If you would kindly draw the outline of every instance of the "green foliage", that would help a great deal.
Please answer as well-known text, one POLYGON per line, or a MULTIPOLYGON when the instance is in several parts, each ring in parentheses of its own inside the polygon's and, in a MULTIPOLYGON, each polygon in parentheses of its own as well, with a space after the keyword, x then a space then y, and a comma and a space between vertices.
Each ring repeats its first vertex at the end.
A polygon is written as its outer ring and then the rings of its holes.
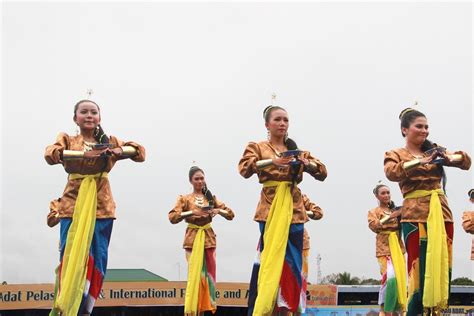
POLYGON ((325 284, 348 285, 380 285, 380 280, 376 280, 371 278, 367 279, 361 279, 358 277, 352 277, 350 273, 348 272, 343 272, 341 273, 337 273, 328 275, 323 278, 322 283, 325 284))
POLYGON ((461 278, 457 278, 451 281, 451 285, 474 285, 474 281, 466 277, 459 277, 461 278))

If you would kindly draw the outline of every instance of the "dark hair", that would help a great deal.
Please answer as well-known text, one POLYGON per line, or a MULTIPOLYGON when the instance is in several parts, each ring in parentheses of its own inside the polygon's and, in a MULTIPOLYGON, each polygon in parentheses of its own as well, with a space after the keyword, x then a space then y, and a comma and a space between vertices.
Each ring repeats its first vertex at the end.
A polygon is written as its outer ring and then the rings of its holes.
POLYGON ((389 203, 388 208, 391 209, 395 209, 396 207, 395 203, 391 200, 389 203))
MULTIPOLYGON (((299 172, 300 168, 300 164, 291 164, 290 168, 292 185, 291 189, 293 189, 294 185, 295 185, 299 172)), ((290 138, 286 138, 285 140, 285 144, 286 144, 288 150, 296 150, 299 148, 294 140, 290 138)))
POLYGON ((388 186, 384 184, 380 183, 378 184, 377 184, 373 190, 373 193, 376 197, 378 194, 379 189, 383 187, 387 187, 388 189, 388 186))
MULTIPOLYGON (((96 131, 94 133, 94 137, 98 143, 103 144, 107 144, 109 143, 109 139, 105 133, 100 123, 97 127, 96 131)), ((74 107, 74 120, 76 117, 76 113, 79 107, 79 105, 85 102, 89 102, 92 103, 97 106, 97 107, 100 113, 100 108, 98 104, 91 100, 85 99, 83 99, 76 103, 74 107)))
POLYGON ((203 195, 204 194, 208 201, 211 208, 214 208, 215 201, 214 200, 213 194, 211 192, 207 187, 208 186, 204 186, 202 190, 203 195))
POLYGON ((470 189, 468 193, 468 196, 471 198, 469 199, 474 199, 474 189, 470 189))
MULTIPOLYGON (((213 207, 215 203, 214 198, 211 192, 207 187, 208 186, 204 186, 202 190, 203 196, 204 194, 209 203, 209 206, 213 207)), ((188 175, 189 177, 189 181, 193 180, 192 179, 192 178, 196 172, 202 172, 204 175, 204 171, 200 168, 197 166, 192 166, 189 171, 188 175)))
MULTIPOLYGON (((401 122, 401 128, 409 128, 411 124, 415 121, 416 118, 421 117, 427 117, 423 113, 414 109, 410 108, 406 108, 399 114, 399 118, 401 122)), ((441 175, 443 191, 446 192, 446 188, 447 178, 445 171, 442 164, 438 164, 437 167, 441 175)), ((427 139, 425 139, 420 148, 424 152, 436 147, 434 143, 427 139)), ((405 137, 406 135, 402 132, 402 136, 405 137)))

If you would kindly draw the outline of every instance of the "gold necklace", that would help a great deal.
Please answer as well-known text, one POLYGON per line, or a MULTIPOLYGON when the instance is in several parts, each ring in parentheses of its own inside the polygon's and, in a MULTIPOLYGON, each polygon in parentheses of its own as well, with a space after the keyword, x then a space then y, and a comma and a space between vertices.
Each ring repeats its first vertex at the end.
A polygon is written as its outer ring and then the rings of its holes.
POLYGON ((381 207, 383 212, 385 215, 391 215, 392 211, 389 207, 384 205, 385 206, 380 205, 380 209, 381 207))
POLYGON ((84 149, 85 151, 89 151, 93 150, 94 146, 94 145, 98 144, 94 142, 89 142, 84 140, 83 142, 84 144, 84 149))
POLYGON ((413 154, 405 145, 405 149, 409 152, 408 153, 414 157, 414 158, 419 159, 424 157, 422 153, 422 155, 417 155, 413 154))
POLYGON ((274 144, 270 143, 272 142, 270 140, 269 143, 275 152, 275 153, 277 157, 281 157, 281 153, 274 144))
POLYGON ((194 201, 195 199, 194 203, 195 205, 201 208, 204 206, 204 196, 200 196, 194 195, 194 201))

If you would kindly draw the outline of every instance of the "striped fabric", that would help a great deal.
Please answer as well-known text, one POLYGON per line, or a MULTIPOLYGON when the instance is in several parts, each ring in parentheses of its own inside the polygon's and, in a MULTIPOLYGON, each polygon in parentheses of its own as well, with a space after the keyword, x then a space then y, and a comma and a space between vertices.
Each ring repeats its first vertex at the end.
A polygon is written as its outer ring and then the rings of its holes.
POLYGON ((381 286, 379 292, 378 304, 382 306, 383 304, 383 311, 392 313, 393 312, 400 311, 401 307, 398 301, 397 281, 393 264, 390 256, 377 257, 379 262, 382 279, 381 286))
POLYGON ((423 300, 423 306, 431 308, 446 308, 448 305, 450 281, 450 263, 447 239, 448 239, 442 211, 442 206, 439 197, 445 194, 442 189, 434 190, 416 190, 405 195, 405 199, 413 199, 430 196, 429 213, 427 220, 426 227, 427 243, 425 264, 423 300))
MULTIPOLYGON (((291 224, 290 228, 283 269, 281 273, 277 298, 273 313, 276 311, 282 312, 304 313, 306 306, 306 279, 303 275, 303 234, 304 224, 291 224)), ((261 234, 256 256, 253 267, 249 290, 248 311, 248 316, 255 315, 254 310, 256 298, 258 294, 257 288, 258 276, 260 268, 260 255, 264 247, 263 236, 265 229, 265 223, 259 223, 261 234)))
MULTIPOLYGON (((215 248, 205 248, 204 251, 204 259, 201 272, 201 279, 199 283, 198 298, 197 311, 193 311, 184 314, 187 316, 195 316, 206 311, 210 311, 215 314, 217 308, 216 299, 216 253, 215 248)), ((186 258, 188 262, 191 256, 192 252, 191 250, 186 250, 186 258)))
MULTIPOLYGON (((408 256, 407 260, 408 280, 408 297, 407 316, 422 314, 424 310, 423 301, 423 296, 425 284, 426 250, 427 252, 427 227, 426 223, 414 223, 404 222, 402 226, 404 241, 408 256)), ((449 280, 451 279, 452 257, 452 245, 454 228, 453 227, 453 223, 446 222, 444 223, 447 236, 448 255, 449 263, 449 280)), ((435 308, 439 310, 441 308, 435 308)))
POLYGON ((399 233, 394 231, 380 232, 388 235, 390 255, 384 256, 378 258, 381 269, 382 279, 382 284, 379 293, 379 305, 383 306, 383 311, 391 313, 397 311, 406 311, 407 299, 407 274, 405 257, 399 243, 399 233))
MULTIPOLYGON (((77 315, 88 314, 92 312, 94 305, 100 294, 102 287, 107 265, 108 254, 108 250, 113 224, 113 219, 97 219, 89 252, 89 256, 87 262, 86 278, 84 281, 84 288, 79 310, 77 315)), ((60 264, 57 270, 56 290, 60 290, 61 286, 60 281, 60 275, 67 238, 72 219, 68 218, 62 218, 60 222, 60 264)), ((53 309, 49 315, 59 315, 59 310, 53 309)))

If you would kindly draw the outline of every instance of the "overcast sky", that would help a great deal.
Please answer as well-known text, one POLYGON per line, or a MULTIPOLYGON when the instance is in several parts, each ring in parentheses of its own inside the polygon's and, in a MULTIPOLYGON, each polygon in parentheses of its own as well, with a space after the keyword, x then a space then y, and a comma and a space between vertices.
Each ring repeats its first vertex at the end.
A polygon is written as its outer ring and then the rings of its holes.
MULTIPOLYGON (((182 243, 186 224, 169 224, 167 213, 174 205, 177 196, 192 191, 186 175, 194 159, 204 169, 210 189, 237 213, 233 222, 217 216, 212 224, 217 235, 217 281, 249 281, 258 237, 258 225, 252 220, 261 189, 255 176, 245 180, 237 173, 237 164, 247 143, 267 139, 261 112, 276 92, 278 104, 283 105, 290 114, 290 136, 326 164, 329 176, 323 183, 306 176, 300 188, 325 210, 324 219, 306 225, 311 235, 310 282, 316 282, 316 254, 322 255, 322 275, 346 271, 356 276, 380 278, 375 254, 375 235, 367 227, 367 211, 377 205, 371 191, 378 180, 384 179, 383 156, 385 151, 405 145, 399 127, 398 113, 417 99, 420 108, 428 117, 432 140, 452 150, 465 150, 472 154, 472 12, 470 3, 180 3, 22 3, 4 2, 2 16, 2 182, 0 279, 13 283, 53 282, 58 258, 59 229, 46 227, 49 200, 61 196, 68 177, 60 165, 50 166, 43 160, 44 149, 62 131, 74 134, 73 106, 91 87, 94 91, 93 99, 101 106, 103 128, 111 135, 143 144, 147 150, 147 161, 139 164, 128 161, 118 162, 109 176, 118 211, 109 252, 109 268, 145 268, 170 280, 185 279, 186 264, 182 243)), ((473 263, 469 260, 472 236, 461 230, 461 213, 469 207, 466 191, 473 187, 473 172, 450 168, 448 174, 448 197, 455 221, 453 277, 473 277, 473 263)), ((389 183, 396 204, 402 202, 397 183, 389 183)))

